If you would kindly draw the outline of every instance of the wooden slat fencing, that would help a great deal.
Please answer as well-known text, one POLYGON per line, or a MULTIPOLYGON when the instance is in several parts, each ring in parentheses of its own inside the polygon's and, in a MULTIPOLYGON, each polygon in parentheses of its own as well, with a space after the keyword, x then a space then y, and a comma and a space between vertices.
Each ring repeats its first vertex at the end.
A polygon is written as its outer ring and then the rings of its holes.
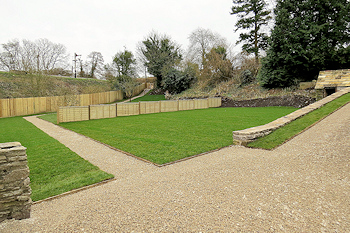
POLYGON ((168 112, 186 110, 201 109, 213 107, 221 107, 221 97, 217 97, 213 98, 203 99, 181 100, 155 101, 151 101, 127 103, 122 103, 106 105, 91 105, 87 108, 89 112, 87 115, 85 112, 87 110, 77 110, 77 112, 71 110, 80 107, 60 107, 57 116, 57 122, 80 121, 82 120, 82 115, 87 116, 88 114, 89 119, 84 118, 84 120, 95 119, 109 118, 121 116, 127 116, 143 114, 147 114, 163 112, 168 112), (76 113, 80 111, 84 111, 84 113, 76 113), (75 115, 77 118, 75 119, 75 115))
POLYGON ((119 103, 121 104, 117 104, 117 116, 123 116, 138 115, 140 114, 140 110, 139 103, 119 103))
POLYGON ((90 105, 90 119, 94 119, 111 118, 116 117, 116 105, 114 104, 110 105, 90 105))
MULTIPOLYGON (((47 112, 56 112, 58 108, 64 106, 85 106, 102 104, 115 102, 123 99, 123 95, 122 91, 118 90, 119 91, 113 91, 98 93, 89 94, 71 95, 62 96, 42 97, 19 98, 5 99, 0 99, 0 117, 6 117, 26 115, 42 113, 47 112)), ((134 95, 137 95, 145 89, 145 82, 134 89, 134 95)))
POLYGON ((140 112, 140 114, 144 114, 159 113, 160 111, 160 102, 158 101, 145 101, 143 102, 139 102, 140 112))
POLYGON ((57 112, 57 119, 60 119, 61 122, 81 121, 82 121, 91 119, 90 118, 89 113, 89 106, 77 106, 73 107, 59 107, 59 108, 57 112))

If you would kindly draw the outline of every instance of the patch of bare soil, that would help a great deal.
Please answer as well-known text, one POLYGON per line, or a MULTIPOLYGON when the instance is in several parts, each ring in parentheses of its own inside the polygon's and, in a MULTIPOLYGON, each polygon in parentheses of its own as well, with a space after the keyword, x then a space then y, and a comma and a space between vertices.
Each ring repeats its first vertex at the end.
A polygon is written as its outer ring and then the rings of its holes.
POLYGON ((257 107, 278 106, 289 106, 297 108, 302 108, 306 106, 315 102, 317 100, 314 98, 298 95, 289 95, 287 96, 275 96, 266 98, 262 98, 247 100, 236 101, 228 98, 226 97, 222 97, 222 106, 220 107, 257 107))
POLYGON ((156 88, 156 89, 151 90, 149 94, 150 95, 165 95, 165 93, 166 91, 160 88, 156 88))

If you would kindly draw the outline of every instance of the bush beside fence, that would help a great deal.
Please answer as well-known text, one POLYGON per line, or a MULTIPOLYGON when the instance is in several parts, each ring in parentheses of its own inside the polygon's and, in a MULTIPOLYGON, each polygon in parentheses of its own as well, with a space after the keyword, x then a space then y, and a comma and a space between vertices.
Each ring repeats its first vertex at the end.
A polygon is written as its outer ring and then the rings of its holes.
POLYGON ((92 105, 83 109, 80 107, 59 107, 57 118, 57 123, 64 122, 79 121, 92 119, 111 118, 121 116, 126 116, 164 112, 180 111, 184 110, 203 109, 213 107, 221 107, 221 100, 220 96, 215 98, 200 99, 184 100, 176 100, 154 101, 150 101, 134 103, 121 103, 109 105, 92 105), (88 115, 89 119, 85 119, 88 115))

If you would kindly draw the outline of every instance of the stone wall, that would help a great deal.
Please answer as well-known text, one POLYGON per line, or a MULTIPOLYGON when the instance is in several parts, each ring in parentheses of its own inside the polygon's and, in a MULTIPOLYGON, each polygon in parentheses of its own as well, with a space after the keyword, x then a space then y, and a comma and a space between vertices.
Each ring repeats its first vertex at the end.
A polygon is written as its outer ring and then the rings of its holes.
POLYGON ((259 138, 267 135, 279 128, 315 110, 336 99, 345 94, 350 93, 350 86, 337 92, 319 101, 309 105, 294 112, 286 116, 280 118, 274 121, 267 124, 255 127, 237 131, 233 131, 233 142, 236 144, 245 145, 250 142, 259 138))
POLYGON ((28 218, 30 217, 30 210, 32 201, 30 197, 31 193, 29 174, 29 169, 27 163, 26 147, 21 146, 20 142, 12 142, 8 143, 0 143, 0 223, 6 219, 14 218, 18 220, 28 218))

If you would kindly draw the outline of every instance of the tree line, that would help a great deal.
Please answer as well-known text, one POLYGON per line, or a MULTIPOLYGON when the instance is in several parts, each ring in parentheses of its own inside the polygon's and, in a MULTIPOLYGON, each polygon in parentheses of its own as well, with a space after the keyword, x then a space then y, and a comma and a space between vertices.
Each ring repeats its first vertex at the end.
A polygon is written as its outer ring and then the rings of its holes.
MULTIPOLYGON (((83 62, 80 56, 77 60, 78 76, 94 78, 99 76, 107 79, 116 87, 125 88, 136 84, 134 78, 141 73, 149 73, 157 78, 157 86, 172 93, 178 93, 187 89, 194 83, 209 87, 224 81, 233 80, 240 86, 255 81, 267 88, 292 86, 301 81, 309 81, 316 78, 320 70, 350 68, 350 0, 306 0, 302 1, 286 0, 276 0, 276 6, 272 12, 264 0, 234 0, 230 14, 237 16, 234 32, 240 32, 237 44, 242 44, 242 53, 235 55, 232 51, 233 46, 222 36, 208 29, 198 28, 189 35, 189 46, 186 51, 182 50, 180 45, 173 41, 170 36, 154 32, 145 37, 137 46, 136 56, 130 51, 125 49, 116 53, 111 63, 105 65, 102 54, 98 52, 91 52, 83 62)), ((63 45, 53 43, 44 38, 33 42, 26 40, 20 41, 11 41, 2 45, 2 51, 0 55, 0 68, 11 70, 40 71, 51 72, 59 67, 65 68, 66 50, 63 45)))

